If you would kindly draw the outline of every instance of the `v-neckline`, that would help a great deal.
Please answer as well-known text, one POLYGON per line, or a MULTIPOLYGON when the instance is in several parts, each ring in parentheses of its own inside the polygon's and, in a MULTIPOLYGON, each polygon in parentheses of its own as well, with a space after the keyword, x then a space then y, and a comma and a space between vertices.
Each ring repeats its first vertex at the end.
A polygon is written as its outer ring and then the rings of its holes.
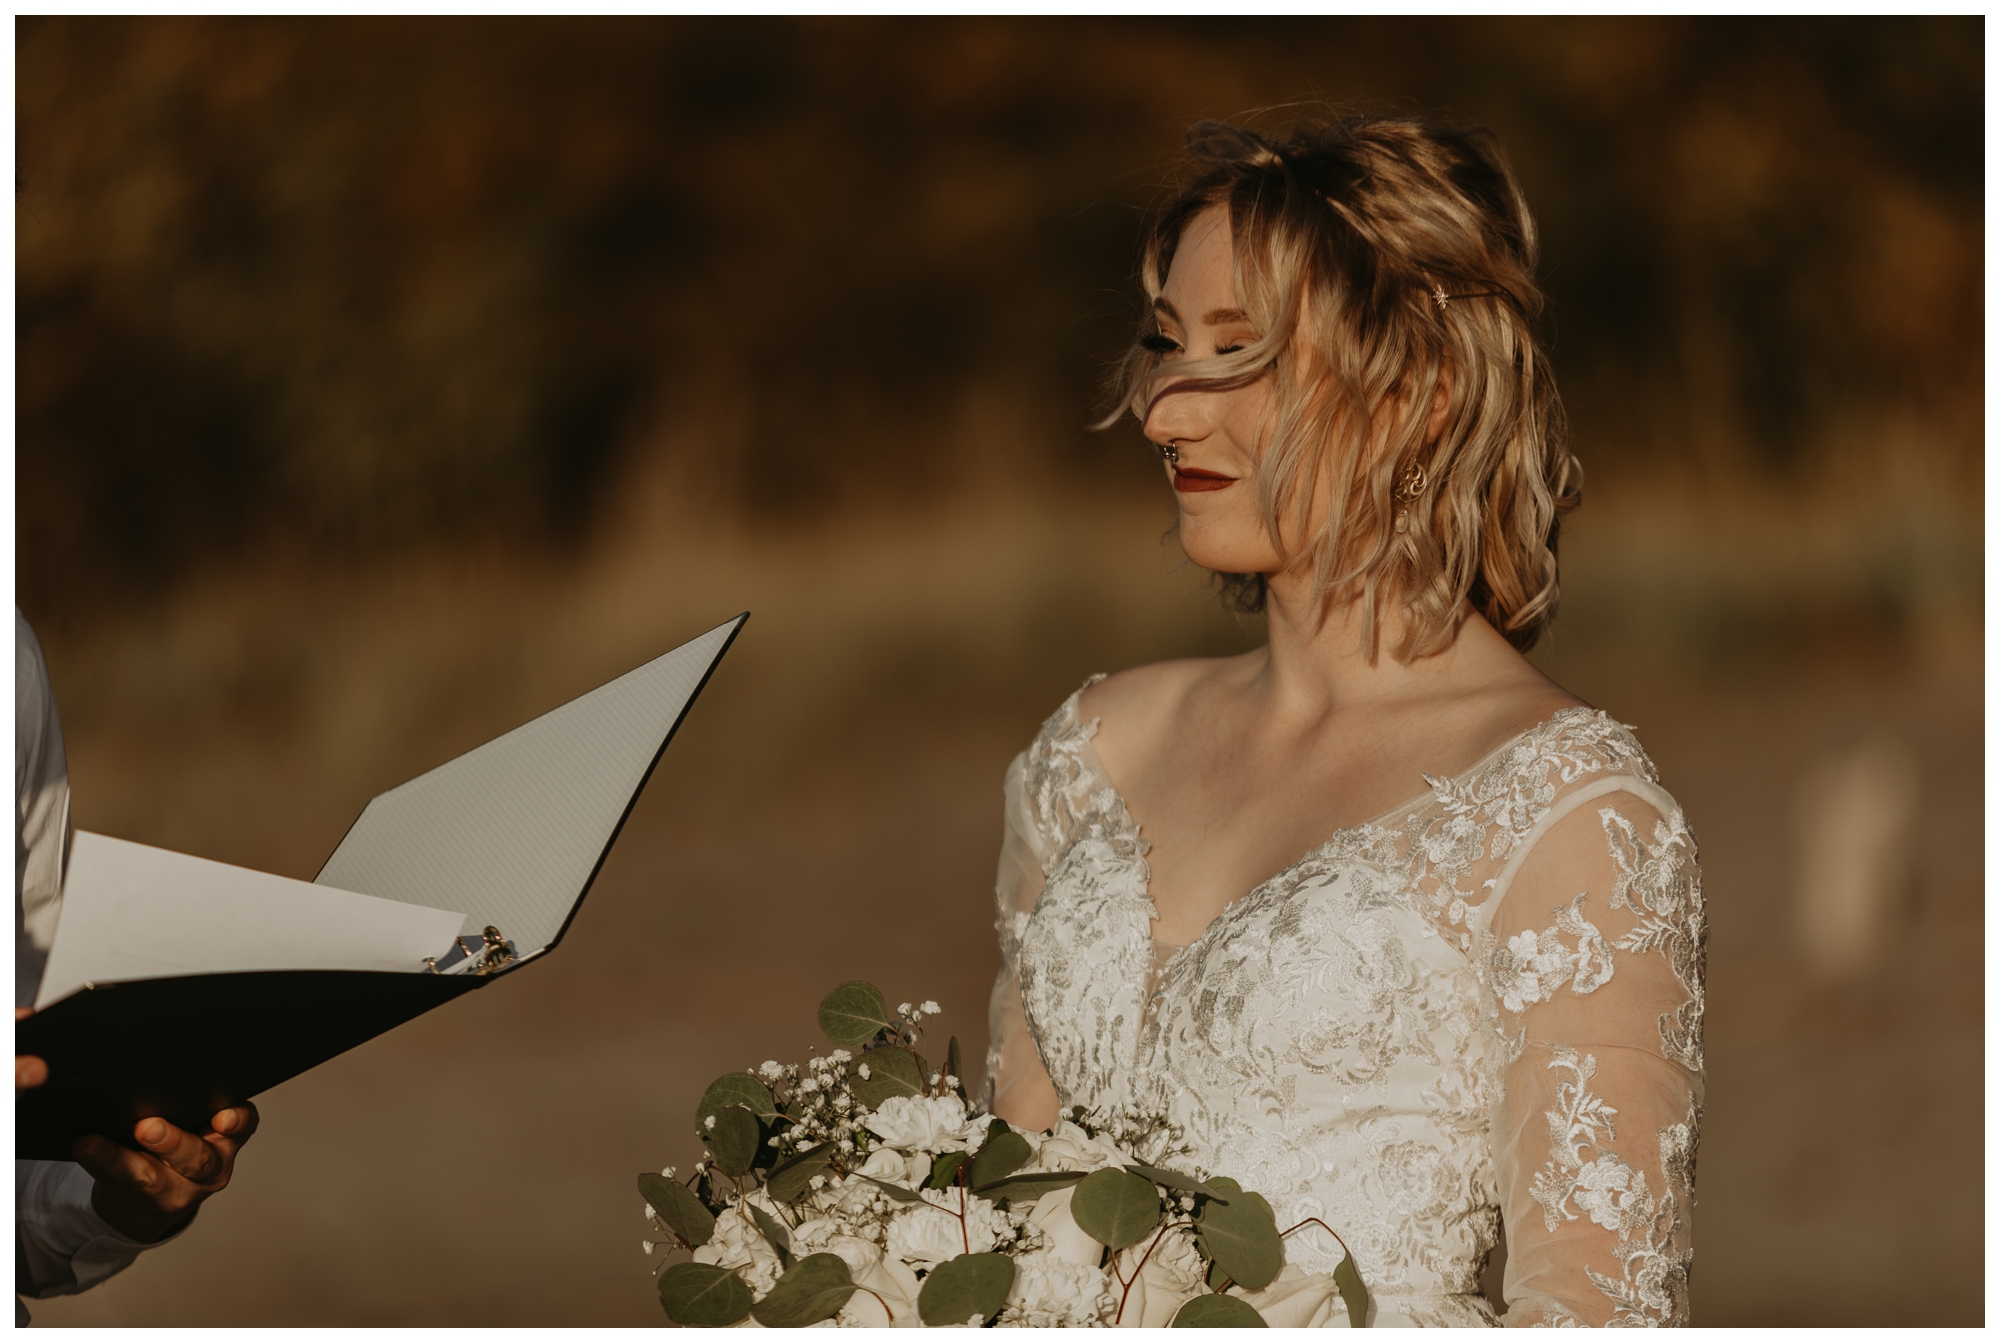
MULTIPOLYGON (((1420 774, 1432 787, 1361 823, 1336 828, 1322 841, 1294 861, 1225 903, 1196 937, 1186 944, 1175 944, 1153 937, 1155 948, 1173 948, 1169 956, 1156 956, 1156 970, 1162 968, 1208 938, 1228 915, 1347 837, 1382 829, 1385 822, 1409 814, 1437 796, 1438 786, 1452 787, 1484 771, 1494 761, 1533 734, 1568 715, 1604 715, 1604 710, 1571 704, 1520 730, 1457 775, 1439 779, 1420 774)), ((1141 890, 1151 914, 1149 922, 1157 925, 1160 915, 1151 887, 1150 865, 1145 856, 1150 847, 1124 796, 1099 757, 1092 743, 1102 716, 1083 722, 1078 711, 1081 694, 1096 678, 1071 696, 1069 717, 1080 736, 1083 759, 1115 801, 1118 822, 1133 842, 1132 862, 1137 866, 1141 890)))

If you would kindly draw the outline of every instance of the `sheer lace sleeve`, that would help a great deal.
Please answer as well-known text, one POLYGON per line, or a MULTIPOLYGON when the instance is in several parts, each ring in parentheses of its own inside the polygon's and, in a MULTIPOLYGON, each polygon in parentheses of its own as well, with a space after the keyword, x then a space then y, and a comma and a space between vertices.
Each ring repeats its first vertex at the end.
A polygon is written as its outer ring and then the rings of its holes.
POLYGON ((1494 1151, 1508 1243, 1505 1293, 1509 1324, 1687 1324, 1694 1168, 1703 1090, 1701 1049, 1705 919, 1695 841, 1673 799, 1645 779, 1605 777, 1560 799, 1499 875, 1488 913, 1490 981, 1507 1049, 1494 1151))
POLYGON ((995 889, 996 927, 1003 961, 989 1003, 989 1033, 984 1100, 989 1110, 1025 1127, 1044 1128, 1055 1123, 1058 1100, 1027 1026, 1023 1009, 1019 971, 1020 943, 1027 920, 1042 892, 1046 846, 1033 817, 1025 781, 1027 756, 1025 752, 1013 761, 1004 780, 1005 825, 995 889))

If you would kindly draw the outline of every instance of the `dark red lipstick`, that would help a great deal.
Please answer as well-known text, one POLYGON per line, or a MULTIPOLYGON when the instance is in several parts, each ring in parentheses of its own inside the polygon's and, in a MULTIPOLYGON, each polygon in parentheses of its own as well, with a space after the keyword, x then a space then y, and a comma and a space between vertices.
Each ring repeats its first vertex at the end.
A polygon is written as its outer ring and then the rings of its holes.
POLYGON ((1174 470, 1173 486, 1177 492, 1205 492, 1223 489, 1235 483, 1236 478, 1197 468, 1177 466, 1174 470))

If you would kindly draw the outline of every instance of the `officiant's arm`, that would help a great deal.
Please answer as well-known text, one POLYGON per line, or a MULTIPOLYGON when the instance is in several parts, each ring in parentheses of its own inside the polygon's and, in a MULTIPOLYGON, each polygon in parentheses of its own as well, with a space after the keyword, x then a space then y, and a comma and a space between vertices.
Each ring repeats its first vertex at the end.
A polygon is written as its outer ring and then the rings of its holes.
POLYGON ((1006 823, 995 889, 995 915, 1003 963, 989 1003, 989 1042, 983 1098, 990 1113, 1030 1130, 1051 1128, 1056 1121, 1059 1099, 1040 1058, 1024 1014, 1019 973, 1020 931, 1039 897, 1043 883, 1043 856, 1027 801, 1023 778, 1024 758, 1017 758, 1009 769, 1004 786, 1006 823))
POLYGON ((137 1153, 102 1138, 81 1140, 77 1146, 78 1162, 16 1161, 17 1291, 41 1299, 85 1291, 128 1267, 141 1253, 172 1240, 190 1225, 201 1202, 227 1186, 237 1152, 257 1128, 255 1106, 219 1112, 206 1135, 193 1135, 155 1118, 135 1126, 135 1139, 148 1150, 137 1153))
POLYGON ((1654 1325, 1687 1323, 1694 1166, 1703 1091, 1700 1050, 1705 919, 1694 841, 1671 798, 1643 780, 1585 799, 1549 828, 1529 851, 1515 879, 1497 898, 1493 978, 1502 1024, 1519 1052, 1508 1067, 1495 1153, 1508 1243, 1505 1291, 1508 1324, 1654 1325))

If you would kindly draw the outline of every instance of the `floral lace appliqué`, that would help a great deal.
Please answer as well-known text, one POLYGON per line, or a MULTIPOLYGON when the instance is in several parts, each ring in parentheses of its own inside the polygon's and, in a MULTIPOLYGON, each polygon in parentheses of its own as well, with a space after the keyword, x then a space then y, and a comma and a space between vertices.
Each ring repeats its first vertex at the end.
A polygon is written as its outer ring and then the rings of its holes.
POLYGON ((1497 947, 1491 955, 1494 990, 1503 1008, 1510 1013, 1521 1013, 1531 1004, 1549 1001, 1566 979, 1577 994, 1589 994, 1611 980, 1615 969, 1612 956, 1597 928, 1582 916, 1587 893, 1579 893, 1568 906, 1553 910, 1557 925, 1538 934, 1527 929, 1497 947), (1566 933, 1578 940, 1574 948, 1564 945, 1559 936, 1566 933))
POLYGON ((1685 992, 1684 1002, 1658 1019, 1662 1049, 1668 1058, 1695 1073, 1702 1072, 1702 1037, 1707 924, 1694 839, 1679 810, 1655 824, 1652 844, 1642 842, 1633 823, 1610 807, 1598 811, 1617 873, 1610 907, 1631 909, 1639 922, 1615 943, 1619 950, 1636 953, 1662 951, 1685 992))
POLYGON ((1662 1128, 1658 1133, 1660 1166, 1667 1187, 1656 1196, 1645 1177, 1606 1144, 1616 1140, 1615 1110, 1589 1089, 1597 1070, 1596 1057, 1565 1047, 1555 1047, 1548 1067, 1571 1075, 1557 1085, 1556 1107, 1546 1113, 1551 1142, 1550 1157, 1534 1180, 1530 1194, 1542 1205, 1548 1230, 1583 1217, 1619 1236, 1611 1252, 1623 1271, 1618 1279, 1587 1266, 1585 1273, 1614 1305, 1613 1325, 1683 1325, 1687 1319, 1687 1289, 1692 1253, 1681 1237, 1683 1202, 1691 1197, 1698 1109, 1684 1122, 1662 1128))
POLYGON ((1577 707, 1565 709, 1525 733, 1478 769, 1454 781, 1425 776, 1433 797, 1409 815, 1401 828, 1408 855, 1408 882, 1429 918, 1455 933, 1460 947, 1469 951, 1474 943, 1467 920, 1491 894, 1490 886, 1467 882, 1476 865, 1502 863, 1550 810, 1562 790, 1591 774, 1626 773, 1657 783, 1657 772, 1629 729, 1597 711, 1577 707))

